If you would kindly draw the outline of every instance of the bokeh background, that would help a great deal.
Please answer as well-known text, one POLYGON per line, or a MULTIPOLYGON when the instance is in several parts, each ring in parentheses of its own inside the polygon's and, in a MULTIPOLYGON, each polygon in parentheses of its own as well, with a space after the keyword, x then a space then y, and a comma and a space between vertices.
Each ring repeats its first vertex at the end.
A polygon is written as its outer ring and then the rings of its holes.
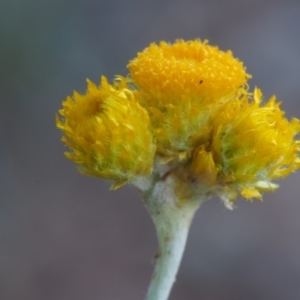
MULTIPOLYGON (((97 82, 103 73, 112 79, 115 74, 126 74, 126 63, 152 41, 201 38, 206 39, 224 50, 231 49, 245 64, 249 73, 253 75, 251 86, 260 86, 267 98, 274 93, 283 101, 282 106, 288 117, 300 116, 300 1, 231 0, 227 1, 165 0, 119 0, 1 0, 0 5, 0 258, 0 300, 139 300, 144 298, 153 267, 152 260, 157 248, 154 227, 135 191, 127 186, 115 192, 109 191, 109 183, 80 175, 73 164, 63 157, 64 147, 60 141, 61 133, 55 128, 54 117, 63 99, 74 90, 85 92, 87 77, 97 82)), ((263 203, 256 201, 252 203, 241 200, 237 202, 238 210, 227 211, 217 198, 205 203, 198 212, 193 223, 186 250, 176 283, 171 296, 172 300, 189 299, 215 300, 250 299, 267 300, 300 299, 300 171, 282 181, 278 193, 265 195, 263 203)))

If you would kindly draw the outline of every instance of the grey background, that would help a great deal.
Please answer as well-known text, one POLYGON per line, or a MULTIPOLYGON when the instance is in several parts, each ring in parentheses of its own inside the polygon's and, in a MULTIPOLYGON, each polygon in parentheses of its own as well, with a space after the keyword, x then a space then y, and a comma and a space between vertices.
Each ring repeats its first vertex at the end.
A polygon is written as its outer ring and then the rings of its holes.
MULTIPOLYGON (((103 73, 112 79, 114 74, 126 74, 126 63, 152 41, 201 38, 207 39, 224 50, 231 49, 245 64, 252 75, 251 86, 260 86, 266 97, 276 94, 283 102, 282 106, 288 117, 300 116, 299 96, 300 92, 300 1, 233 1, 167 1, 151 0, 147 1, 45 0, 1 0, 0 5, 0 155, 0 300, 94 300, 143 299, 153 268, 151 261, 156 250, 156 240, 153 225, 135 191, 128 186, 112 193, 107 182, 79 175, 73 164, 63 157, 64 147, 60 141, 61 133, 55 128, 54 117, 63 99, 75 89, 81 92, 85 91, 87 77, 97 82, 103 73)), ((257 299, 265 300, 300 299, 300 193, 299 172, 282 181, 278 193, 265 195, 263 203, 256 201, 252 203, 241 200, 237 202, 238 209, 232 212, 225 209, 217 198, 205 203, 198 212, 192 226, 187 247, 171 299, 197 299, 208 300, 257 299)))

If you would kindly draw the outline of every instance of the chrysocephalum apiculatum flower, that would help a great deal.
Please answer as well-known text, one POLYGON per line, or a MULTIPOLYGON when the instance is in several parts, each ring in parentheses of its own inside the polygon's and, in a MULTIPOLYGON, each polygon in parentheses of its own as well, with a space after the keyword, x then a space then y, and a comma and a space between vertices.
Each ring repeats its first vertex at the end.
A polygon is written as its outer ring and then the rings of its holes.
POLYGON ((79 170, 83 173, 115 181, 114 188, 141 177, 151 176, 152 170, 161 170, 160 165, 165 165, 164 170, 171 169, 182 190, 189 190, 181 196, 190 195, 194 197, 203 192, 203 188, 221 196, 221 198, 232 201, 239 195, 248 198, 261 198, 260 192, 274 190, 276 186, 270 181, 285 176, 299 167, 299 142, 295 139, 300 130, 298 119, 288 122, 274 97, 264 104, 260 90, 256 88, 253 94, 249 93, 247 81, 251 76, 247 73, 243 63, 233 56, 231 51, 224 52, 204 41, 197 40, 189 41, 177 40, 173 45, 162 41, 158 44, 152 43, 128 63, 129 74, 128 78, 117 77, 111 86, 103 76, 99 87, 89 81, 86 94, 82 95, 76 92, 65 100, 57 118, 57 127, 64 132, 63 141, 72 150, 65 155, 79 165, 79 170))
POLYGON ((64 135, 62 139, 65 144, 72 150, 64 155, 79 165, 79 169, 82 173, 90 175, 97 176, 115 181, 113 188, 121 185, 139 176, 144 176, 150 174, 152 170, 155 151, 156 146, 153 141, 153 137, 149 125, 149 117, 147 111, 141 107, 137 100, 134 92, 130 90, 123 78, 118 77, 113 85, 109 85, 106 78, 102 77, 100 87, 88 80, 88 87, 85 96, 75 92, 73 97, 68 97, 63 103, 63 107, 59 112, 61 119, 57 116, 56 121, 57 127, 63 131, 64 135))
POLYGON ((179 40, 173 44, 162 42, 158 45, 153 43, 128 64, 132 80, 143 96, 143 103, 149 112, 158 144, 158 155, 166 161, 177 158, 181 159, 189 156, 198 142, 206 139, 209 131, 207 124, 209 118, 214 117, 214 113, 218 106, 230 100, 241 89, 246 86, 246 82, 249 77, 241 61, 233 57, 231 51, 224 52, 215 47, 209 45, 207 41, 202 42, 198 40, 186 42, 179 40))
POLYGON ((230 51, 224 52, 199 40, 187 41, 178 40, 173 44, 166 43, 152 44, 128 63, 129 74, 126 78, 117 77, 111 86, 103 76, 100 87, 89 81, 86 94, 82 95, 76 92, 65 100, 57 118, 57 127, 63 131, 63 141, 72 150, 65 155, 78 164, 80 172, 114 181, 113 188, 119 187, 125 183, 130 182, 139 189, 145 204, 155 224, 159 243, 159 252, 154 274, 146 299, 151 300, 166 300, 173 284, 184 248, 190 223, 195 212, 202 202, 216 195, 220 197, 228 208, 232 208, 235 200, 239 195, 247 199, 257 198, 262 199, 262 192, 274 191, 278 187, 272 180, 283 177, 300 168, 300 141, 296 139, 300 131, 300 125, 297 119, 287 120, 274 95, 267 101, 263 101, 261 90, 256 88, 253 93, 249 93, 247 81, 251 76, 247 74, 242 62, 235 58, 230 51))
POLYGON ((262 199, 261 192, 272 191, 278 187, 271 181, 283 177, 300 167, 299 153, 300 149, 299 141, 295 141, 295 137, 300 131, 299 120, 294 119, 290 122, 284 117, 284 113, 280 108, 280 103, 276 102, 275 96, 271 97, 266 103, 262 105, 262 92, 256 88, 253 97, 246 95, 233 99, 220 107, 216 118, 212 118, 209 126, 211 129, 210 138, 205 145, 201 144, 194 152, 189 174, 196 181, 209 187, 215 187, 216 193, 218 188, 220 196, 225 200, 233 202, 239 194, 247 199, 256 198, 262 199))

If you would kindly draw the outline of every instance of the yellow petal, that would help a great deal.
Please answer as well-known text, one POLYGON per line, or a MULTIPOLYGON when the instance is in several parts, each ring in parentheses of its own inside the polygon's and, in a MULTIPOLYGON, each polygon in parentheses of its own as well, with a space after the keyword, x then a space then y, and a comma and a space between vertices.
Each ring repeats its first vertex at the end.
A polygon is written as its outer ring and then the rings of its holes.
POLYGON ((257 198, 261 200, 262 200, 262 196, 260 192, 256 189, 253 187, 244 187, 241 192, 241 194, 244 198, 248 199, 257 198))

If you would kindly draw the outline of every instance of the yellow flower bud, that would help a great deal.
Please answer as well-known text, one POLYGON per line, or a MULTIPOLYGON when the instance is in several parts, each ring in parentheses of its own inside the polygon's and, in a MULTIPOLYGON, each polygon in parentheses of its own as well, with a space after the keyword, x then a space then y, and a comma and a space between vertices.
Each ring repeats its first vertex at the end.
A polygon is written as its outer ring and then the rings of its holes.
POLYGON ((195 152, 193 158, 192 164, 191 166, 193 175, 196 176, 198 181, 201 181, 201 183, 206 185, 207 186, 212 186, 217 184, 217 176, 219 169, 216 165, 213 158, 212 152, 210 152, 206 151, 204 146, 200 146, 195 152))
POLYGON ((133 179, 138 176, 144 176, 149 174, 152 170, 156 146, 154 145, 152 134, 149 127, 149 117, 147 111, 141 107, 136 98, 134 92, 130 91, 124 79, 120 77, 115 81, 114 85, 109 85, 106 78, 102 77, 100 87, 96 86, 95 84, 88 80, 88 87, 85 96, 75 92, 73 97, 68 97, 63 103, 63 108, 59 110, 60 118, 57 116, 56 121, 57 127, 63 131, 64 135, 62 139, 65 144, 72 150, 64 155, 79 165, 79 171, 85 174, 96 176, 116 181, 115 188, 133 179))
POLYGON ((275 96, 271 97, 267 104, 262 104, 262 94, 259 89, 255 89, 253 102, 247 94, 240 99, 238 98, 228 102, 222 106, 214 119, 211 120, 211 141, 205 145, 205 151, 203 146, 195 150, 191 171, 193 175, 200 179, 202 183, 206 183, 201 178, 202 174, 206 174, 206 178, 212 178, 221 186, 227 186, 236 190, 244 197, 248 199, 253 198, 257 198, 261 199, 260 191, 272 191, 277 187, 271 181, 275 179, 283 177, 300 167, 300 161, 299 156, 300 146, 299 141, 295 140, 296 135, 300 133, 300 125, 299 120, 293 119, 289 122, 284 116, 284 112, 279 108, 280 103, 276 102, 275 96))
POLYGON ((207 123, 214 113, 219 104, 226 102, 235 95, 239 87, 246 87, 246 80, 251 77, 246 72, 241 62, 233 57, 230 51, 224 52, 215 47, 209 45, 207 41, 202 42, 198 40, 188 41, 177 40, 173 45, 162 41, 159 45, 153 43, 128 64, 129 71, 133 82, 142 95, 144 107, 150 112, 151 120, 157 140, 158 154, 168 160, 174 158, 182 159, 189 156, 192 148, 201 140, 206 140, 209 132, 207 123))

